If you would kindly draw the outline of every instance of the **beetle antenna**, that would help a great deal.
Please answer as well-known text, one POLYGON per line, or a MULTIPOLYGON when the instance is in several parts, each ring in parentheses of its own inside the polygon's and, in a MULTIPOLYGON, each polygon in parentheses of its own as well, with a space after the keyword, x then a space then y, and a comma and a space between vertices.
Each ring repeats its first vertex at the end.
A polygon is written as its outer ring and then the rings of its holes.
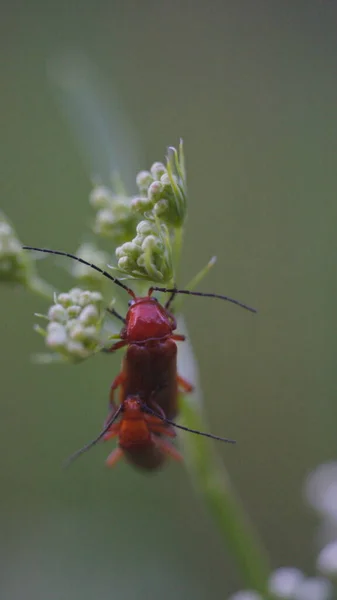
POLYGON ((109 430, 114 421, 116 420, 119 415, 121 411, 122 405, 120 405, 110 418, 107 423, 99 434, 98 436, 68 457, 65 461, 63 467, 66 468, 70 466, 70 464, 74 462, 78 457, 86 452, 98 443, 104 436, 109 430))
POLYGON ((75 260, 97 271, 123 289, 128 292, 128 294, 135 298, 135 293, 118 279, 114 277, 106 271, 91 263, 77 256, 70 253, 43 248, 40 248, 28 246, 21 246, 25 250, 30 250, 35 251, 57 255, 64 256, 75 260))
POLYGON ((110 314, 116 317, 117 318, 121 321, 122 321, 125 326, 126 322, 126 319, 119 314, 114 308, 108 308, 110 307, 106 308, 106 311, 110 314))
POLYGON ((205 432, 201 432, 201 431, 186 427, 178 424, 157 413, 151 409, 146 405, 143 404, 143 410, 148 413, 158 418, 164 422, 176 428, 192 433, 227 443, 235 444, 236 440, 226 438, 218 436, 205 432))
POLYGON ((180 290, 176 288, 165 288, 155 286, 157 287, 151 287, 149 291, 149 296, 153 291, 157 291, 165 293, 169 293, 173 295, 169 300, 170 304, 172 302, 173 298, 176 294, 183 294, 197 296, 215 298, 230 302, 239 306, 253 313, 257 313, 256 309, 245 304, 235 299, 222 295, 211 293, 196 292, 188 290, 180 290))

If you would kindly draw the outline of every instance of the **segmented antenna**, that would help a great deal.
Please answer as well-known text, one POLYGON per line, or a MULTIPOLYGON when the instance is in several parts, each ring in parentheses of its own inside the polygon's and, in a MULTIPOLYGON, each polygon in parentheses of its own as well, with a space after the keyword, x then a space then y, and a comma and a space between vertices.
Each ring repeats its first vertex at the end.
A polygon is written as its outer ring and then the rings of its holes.
MULTIPOLYGON (((22 246, 23 249, 63 256, 73 259, 97 271, 123 289, 133 298, 136 298, 135 292, 120 281, 120 280, 114 277, 106 271, 91 263, 73 254, 62 251, 58 251, 44 248, 40 248, 28 246, 22 246)), ((154 291, 173 294, 172 295, 168 302, 170 304, 176 294, 183 294, 195 296, 214 298, 220 299, 234 304, 251 312, 256 313, 256 309, 245 304, 235 299, 222 295, 211 293, 196 292, 188 290, 181 290, 177 288, 151 287, 148 292, 149 296, 154 291)))
POLYGON ((73 254, 62 251, 58 251, 44 248, 40 248, 28 246, 21 246, 25 250, 29 250, 41 252, 56 255, 64 256, 75 260, 95 270, 100 273, 107 278, 115 283, 123 289, 128 292, 128 294, 135 298, 135 293, 118 279, 114 277, 106 271, 91 263, 73 254))
POLYGON ((122 409, 122 405, 120 405, 110 418, 107 423, 98 436, 68 457, 64 463, 64 468, 71 466, 69 465, 80 456, 89 450, 99 442, 109 430, 111 426, 118 417, 122 409))
POLYGON ((154 291, 158 291, 160 292, 173 294, 169 300, 170 304, 176 294, 183 294, 197 296, 215 298, 230 302, 239 306, 253 313, 257 313, 256 309, 245 304, 235 299, 222 295, 211 293, 196 292, 188 290, 182 290, 175 288, 151 287, 149 291, 149 296, 154 291))
POLYGON ((227 443, 235 444, 237 440, 234 440, 218 436, 205 432, 200 432, 202 431, 192 429, 178 424, 157 413, 150 408, 146 405, 142 403, 142 409, 146 412, 158 418, 164 422, 177 428, 189 432, 220 441, 227 443))

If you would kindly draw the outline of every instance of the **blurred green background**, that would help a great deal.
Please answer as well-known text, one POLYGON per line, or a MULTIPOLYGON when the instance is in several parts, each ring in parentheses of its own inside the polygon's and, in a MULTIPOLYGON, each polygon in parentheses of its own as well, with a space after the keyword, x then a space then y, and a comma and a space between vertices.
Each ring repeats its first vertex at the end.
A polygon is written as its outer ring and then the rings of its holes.
MULTIPOLYGON (((118 102, 128 117, 128 139, 116 138, 116 156, 104 159, 121 168, 133 194, 135 169, 148 168, 154 160, 163 160, 167 145, 176 145, 183 136, 187 158, 190 206, 180 282, 185 282, 215 253, 218 264, 203 285, 203 289, 236 297, 259 308, 257 317, 229 305, 193 298, 185 302, 186 318, 199 362, 210 431, 238 439, 236 448, 218 445, 218 451, 270 553, 273 567, 292 564, 311 572, 314 564, 316 518, 305 505, 302 488, 306 476, 316 464, 336 457, 336 195, 337 5, 333 2, 176 2, 86 1, 82 3, 3 1, 0 26, 1 76, 0 115, 1 141, 1 206, 14 222, 23 242, 71 251, 76 249, 90 217, 88 198, 93 174, 61 112, 57 94, 48 80, 47 65, 76 51, 96 66, 104 83, 106 104, 118 102)), ((94 598, 222 598, 243 585, 230 555, 226 551, 183 466, 171 463, 155 476, 144 476, 122 462, 112 472, 103 468, 107 447, 98 447, 63 473, 62 460, 96 433, 105 415, 109 385, 118 370, 120 358, 98 356, 80 366, 35 366, 30 355, 43 349, 42 340, 33 332, 34 312, 44 312, 46 303, 20 290, 2 287, 0 300, 1 370, 0 450, 1 472, 0 527, 0 593, 5 600, 90 600, 94 598)), ((41 261, 41 271, 53 282, 67 290, 70 281, 52 260, 41 261)))

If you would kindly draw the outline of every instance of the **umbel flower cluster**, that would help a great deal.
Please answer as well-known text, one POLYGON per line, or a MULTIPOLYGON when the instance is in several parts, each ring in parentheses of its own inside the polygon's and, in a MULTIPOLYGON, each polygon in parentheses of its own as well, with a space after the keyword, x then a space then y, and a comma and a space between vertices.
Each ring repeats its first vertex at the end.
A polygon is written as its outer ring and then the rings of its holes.
MULTIPOLYGON (((175 272, 179 262, 183 228, 187 211, 187 191, 183 147, 181 142, 179 149, 169 148, 166 163, 156 162, 147 170, 139 172, 136 178, 138 193, 129 197, 120 182, 114 182, 111 186, 95 185, 90 195, 90 204, 94 212, 91 234, 95 240, 81 244, 74 254, 123 279, 132 279, 132 287, 137 294, 142 294, 149 283, 172 288, 176 282, 175 272)), ((321 466, 308 482, 308 496, 311 503, 323 516, 324 526, 329 534, 317 559, 318 577, 307 577, 299 570, 293 567, 277 569, 268 577, 269 569, 260 551, 260 543, 241 525, 247 520, 232 494, 228 476, 206 447, 201 436, 189 436, 184 443, 190 458, 190 466, 205 500, 238 564, 246 563, 241 570, 247 589, 236 593, 230 600, 331 600, 336 597, 337 571, 337 463, 321 466), (230 523, 230 535, 226 538, 226 523, 230 523)), ((0 212, 0 283, 21 286, 34 293, 44 297, 51 304, 45 315, 37 315, 42 321, 34 329, 44 338, 47 353, 39 356, 39 361, 44 363, 60 361, 71 363, 81 362, 111 344, 120 328, 113 315, 113 306, 124 313, 126 300, 109 281, 96 271, 75 261, 61 260, 74 280, 70 291, 60 292, 39 276, 38 260, 42 255, 24 251, 20 240, 13 226, 4 214, 0 212)), ((185 424, 193 429, 205 429, 198 410, 182 397, 180 408, 185 424)), ((190 288, 201 280, 213 264, 213 260, 191 281, 190 288)), ((186 343, 183 349, 193 369, 197 371, 192 352, 186 343)))
MULTIPOLYGON (((74 251, 75 255, 105 270, 112 269, 116 277, 132 279, 135 290, 141 293, 148 282, 171 286, 175 284, 175 267, 178 260, 183 227, 187 212, 187 193, 183 146, 182 141, 177 149, 169 147, 166 163, 156 162, 146 171, 142 171, 136 176, 137 196, 128 196, 119 180, 112 181, 111 188, 100 184, 95 185, 89 196, 89 201, 94 213, 92 225, 92 235, 97 239, 82 244, 74 251), (98 246, 100 239, 103 247, 98 246)), ((99 351, 118 330, 117 324, 103 307, 119 304, 125 313, 125 297, 121 298, 113 285, 97 271, 76 261, 62 262, 73 278, 75 286, 69 292, 60 293, 38 275, 37 262, 41 255, 25 251, 13 227, 1 212, 0 217, 0 277, 2 282, 19 284, 45 297, 54 302, 46 315, 37 315, 48 321, 46 326, 36 325, 35 330, 44 338, 49 354, 38 357, 44 362, 58 361, 79 362, 99 351)))
POLYGON ((55 296, 55 302, 50 308, 47 316, 43 317, 49 321, 45 329, 40 326, 34 328, 45 337, 47 347, 53 351, 60 353, 65 359, 74 360, 78 360, 87 358, 99 348, 101 323, 103 318, 102 307, 103 297, 101 293, 96 291, 81 290, 80 288, 73 288, 67 293, 61 293, 55 296))

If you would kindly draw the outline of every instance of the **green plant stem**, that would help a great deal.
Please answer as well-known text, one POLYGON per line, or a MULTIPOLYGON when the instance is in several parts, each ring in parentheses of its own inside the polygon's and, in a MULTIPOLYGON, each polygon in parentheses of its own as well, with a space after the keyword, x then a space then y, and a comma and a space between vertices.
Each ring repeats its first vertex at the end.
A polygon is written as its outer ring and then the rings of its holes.
MULTIPOLYGON (((245 584, 248 588, 253 589, 264 595, 266 591, 267 580, 270 571, 268 558, 256 531, 246 513, 230 481, 229 476, 225 468, 221 463, 210 442, 201 436, 185 434, 183 440, 188 466, 195 482, 211 514, 226 545, 237 564, 245 584)), ((183 394, 180 403, 182 421, 184 425, 190 428, 205 431, 205 423, 199 412, 183 394)))

